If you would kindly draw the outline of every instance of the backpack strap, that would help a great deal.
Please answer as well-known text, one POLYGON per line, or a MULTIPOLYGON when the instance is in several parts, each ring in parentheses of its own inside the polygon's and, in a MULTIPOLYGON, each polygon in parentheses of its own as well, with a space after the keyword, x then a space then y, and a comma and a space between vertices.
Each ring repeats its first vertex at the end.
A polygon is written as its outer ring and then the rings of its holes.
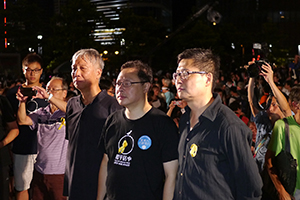
POLYGON ((290 136, 289 131, 289 126, 288 122, 286 118, 283 118, 283 120, 285 123, 285 151, 290 152, 290 139, 289 141, 290 136))

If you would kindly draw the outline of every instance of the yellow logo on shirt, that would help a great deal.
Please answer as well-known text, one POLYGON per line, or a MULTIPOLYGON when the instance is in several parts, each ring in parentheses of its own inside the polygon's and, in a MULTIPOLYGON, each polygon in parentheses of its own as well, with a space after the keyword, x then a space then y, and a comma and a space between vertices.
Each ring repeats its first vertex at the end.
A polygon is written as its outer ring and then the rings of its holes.
POLYGON ((118 153, 123 153, 125 149, 128 145, 127 141, 125 140, 124 140, 121 147, 119 148, 118 153))
POLYGON ((58 129, 59 130, 64 126, 66 125, 65 118, 63 116, 61 119, 61 124, 58 129))
POLYGON ((195 157, 197 153, 198 149, 198 146, 196 144, 192 144, 190 148, 190 155, 193 157, 195 157))

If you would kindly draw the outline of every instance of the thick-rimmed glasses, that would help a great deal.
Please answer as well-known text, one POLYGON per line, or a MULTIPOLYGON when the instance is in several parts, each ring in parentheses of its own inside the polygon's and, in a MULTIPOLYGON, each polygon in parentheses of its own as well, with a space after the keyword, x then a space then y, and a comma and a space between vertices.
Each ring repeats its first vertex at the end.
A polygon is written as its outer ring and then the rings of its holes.
POLYGON ((173 74, 173 79, 176 80, 178 79, 176 78, 180 77, 181 80, 185 80, 190 76, 188 75, 195 74, 207 74, 207 72, 203 71, 194 71, 182 70, 182 71, 174 73, 173 74))
POLYGON ((115 86, 121 87, 122 84, 124 87, 130 87, 132 84, 145 83, 149 81, 132 82, 128 80, 123 80, 125 81, 119 81, 115 83, 115 86))
POLYGON ((42 69, 43 68, 37 69, 35 69, 25 68, 26 72, 31 73, 33 72, 35 74, 41 71, 42 69))
POLYGON ((50 90, 49 88, 47 89, 46 90, 47 93, 60 91, 61 90, 66 90, 62 88, 60 89, 51 88, 50 90))

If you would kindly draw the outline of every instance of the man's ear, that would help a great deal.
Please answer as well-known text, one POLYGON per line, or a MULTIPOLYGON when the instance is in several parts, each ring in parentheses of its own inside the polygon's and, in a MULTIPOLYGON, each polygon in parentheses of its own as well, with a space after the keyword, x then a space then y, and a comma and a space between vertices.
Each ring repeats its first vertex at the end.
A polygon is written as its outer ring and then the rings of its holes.
POLYGON ((97 78, 99 78, 100 80, 102 73, 102 69, 98 68, 97 67, 96 74, 97 78))
POLYGON ((206 86, 212 85, 213 81, 213 77, 212 73, 207 73, 209 74, 206 74, 207 79, 206 82, 206 86))
POLYGON ((69 90, 63 90, 63 95, 64 99, 66 99, 68 91, 69 90))
POLYGON ((149 90, 151 86, 151 83, 149 82, 147 82, 143 84, 143 91, 144 93, 148 93, 149 90))

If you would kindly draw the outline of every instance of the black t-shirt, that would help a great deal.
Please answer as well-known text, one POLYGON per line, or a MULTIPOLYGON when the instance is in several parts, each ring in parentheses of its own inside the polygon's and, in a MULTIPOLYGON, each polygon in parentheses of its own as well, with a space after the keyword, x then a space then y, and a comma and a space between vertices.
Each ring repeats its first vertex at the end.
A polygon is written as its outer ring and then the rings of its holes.
POLYGON ((103 130, 103 136, 99 148, 104 148, 105 152, 109 156, 108 169, 108 174, 106 183, 107 189, 107 199, 111 200, 130 199, 157 200, 162 199, 164 174, 163 163, 178 159, 178 153, 177 149, 178 141, 178 131, 174 122, 165 113, 155 108, 153 108, 142 117, 136 120, 130 120, 125 117, 124 110, 117 111, 109 117, 103 130))
MULTIPOLYGON (((5 138, 6 134, 5 128, 6 124, 7 123, 15 121, 15 119, 12 108, 6 97, 0 95, 0 141, 1 141, 5 138)), ((0 149, 0 166, 3 166, 11 164, 11 160, 9 155, 8 146, 6 145, 5 147, 1 148, 0 149)))
POLYGON ((64 189, 64 195, 69 196, 69 200, 79 199, 77 200, 90 199, 96 199, 98 182, 98 176, 101 160, 102 162, 103 153, 98 149, 98 145, 100 138, 102 129, 107 117, 116 110, 123 108, 117 103, 116 99, 110 96, 105 92, 100 92, 96 97, 92 103, 88 105, 84 105, 81 100, 81 96, 77 96, 72 98, 68 101, 66 115, 66 137, 69 141, 68 147, 64 189))
MULTIPOLYGON (((35 154, 37 153, 37 129, 33 130, 30 129, 29 126, 25 125, 19 125, 19 134, 13 142, 13 147, 12 149, 13 153, 22 155, 35 154)), ((32 99, 28 98, 26 105, 27 114, 28 114, 36 110, 41 107, 46 107, 49 103, 43 99, 32 99)), ((12 107, 15 114, 17 114, 19 103, 20 102, 16 99, 16 95, 18 88, 21 86, 17 86, 7 91, 7 97, 10 102, 12 107)))

